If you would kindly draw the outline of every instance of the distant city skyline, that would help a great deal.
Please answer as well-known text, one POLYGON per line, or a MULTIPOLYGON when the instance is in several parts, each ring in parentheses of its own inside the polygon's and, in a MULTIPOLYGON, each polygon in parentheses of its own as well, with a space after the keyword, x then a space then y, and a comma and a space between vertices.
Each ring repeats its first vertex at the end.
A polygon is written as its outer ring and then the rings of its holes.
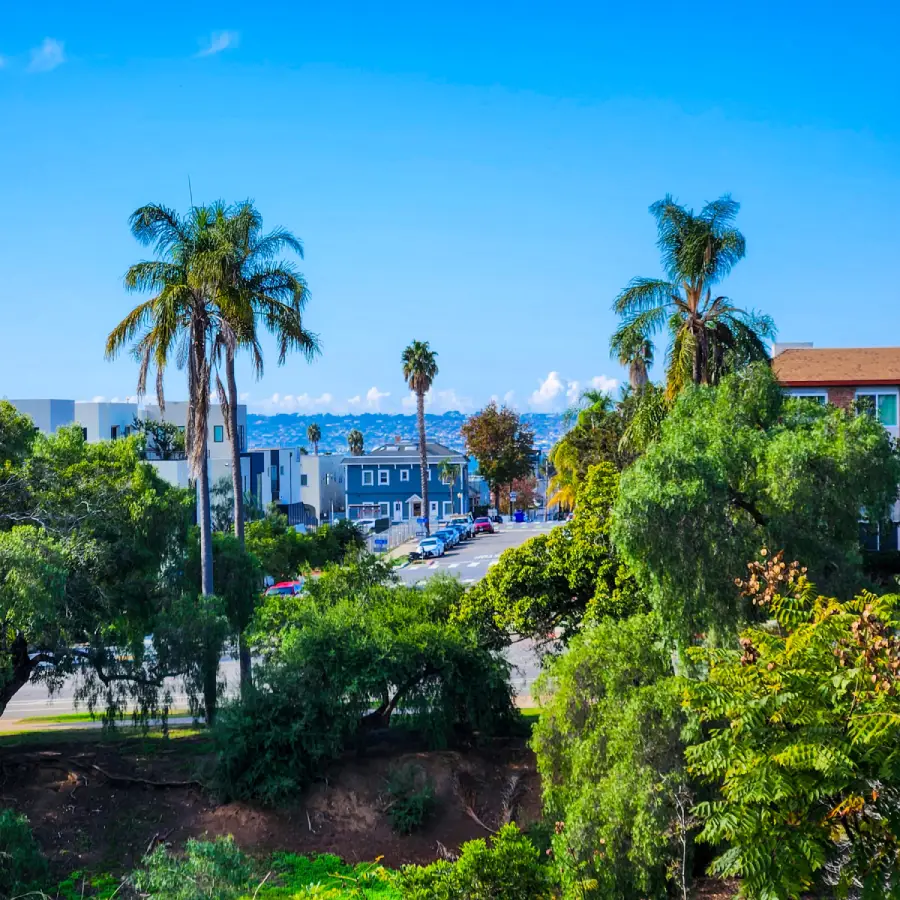
MULTIPOLYGON (((237 381, 251 411, 404 410, 410 401, 400 373, 400 353, 412 339, 427 340, 440 355, 431 409, 477 410, 494 395, 521 410, 560 410, 584 385, 626 380, 607 345, 617 323, 611 302, 632 277, 662 275, 649 205, 669 192, 694 209, 728 191, 743 205, 737 223, 747 237, 747 255, 721 287, 739 305, 773 315, 782 341, 812 340, 819 346, 882 346, 900 331, 900 288, 887 273, 899 239, 900 141, 894 44, 900 6, 862 2, 840 12, 797 5, 741 8, 701 1, 690 10, 656 0, 643 4, 396 4, 287 5, 251 9, 232 0, 178 4, 162 0, 149 18, 143 10, 51 1, 5 8, 0 45, 0 157, 8 215, 0 229, 0 305, 8 315, 0 334, 0 397, 122 397, 134 393, 138 366, 126 353, 110 364, 102 357, 106 335, 140 299, 125 293, 121 280, 128 266, 149 254, 128 233, 128 215, 141 204, 158 201, 184 211, 191 202, 253 198, 268 228, 284 225, 305 241, 303 270, 311 290, 305 325, 320 335, 324 354, 311 366, 294 357, 279 369, 275 344, 265 338, 266 376, 256 383, 244 359, 237 381), (672 58, 678 47, 714 46, 725 57, 710 77, 695 77, 672 58)), ((186 396, 184 373, 173 367, 164 381, 172 399, 186 396)), ((660 339, 652 375, 662 377, 665 340, 660 339)))

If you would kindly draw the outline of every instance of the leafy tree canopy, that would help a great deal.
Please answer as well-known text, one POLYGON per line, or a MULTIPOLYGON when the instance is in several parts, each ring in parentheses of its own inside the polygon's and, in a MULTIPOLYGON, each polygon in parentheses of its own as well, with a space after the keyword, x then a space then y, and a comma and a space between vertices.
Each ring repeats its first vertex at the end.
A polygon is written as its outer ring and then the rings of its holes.
POLYGON ((109 679, 116 664, 112 647, 141 647, 158 613, 173 597, 173 585, 167 573, 180 555, 186 530, 190 500, 187 493, 171 487, 141 460, 139 439, 85 444, 80 427, 69 427, 50 437, 35 435, 31 454, 6 470, 8 483, 15 486, 15 501, 3 507, 0 520, 0 709, 32 676, 50 680, 72 669, 77 658, 89 661, 101 679, 109 679))
POLYGON ((542 779, 546 814, 559 823, 552 847, 558 859, 574 858, 576 865, 563 870, 568 896, 586 898, 641 898, 666 896, 667 869, 679 853, 671 838, 676 812, 673 795, 684 782, 683 772, 681 690, 655 614, 640 614, 624 620, 604 618, 574 638, 567 653, 554 659, 535 689, 547 702, 535 727, 533 742, 542 779))
POLYGON ((709 628, 732 628, 751 607, 736 603, 733 585, 759 545, 784 547, 790 558, 804 558, 819 584, 848 596, 860 582, 859 517, 863 508, 875 522, 886 516, 900 482, 900 462, 883 427, 869 416, 854 416, 842 410, 786 397, 768 367, 759 365, 728 377, 717 387, 688 388, 676 401, 662 428, 661 438, 623 474, 613 515, 612 540, 657 609, 669 633, 685 642, 709 628))
POLYGON ((578 494, 578 511, 573 521, 504 552, 499 561, 462 599, 458 613, 462 619, 477 622, 500 643, 508 641, 513 634, 545 639, 561 627, 563 640, 580 627, 582 619, 608 615, 625 616, 642 606, 635 582, 621 564, 610 541, 610 512, 616 498, 618 474, 610 464, 604 463, 590 468, 578 494))
POLYGON ((707 740, 686 750, 692 770, 719 788, 719 798, 697 808, 705 823, 699 838, 724 849, 711 869, 715 874, 742 877, 744 895, 753 898, 794 898, 811 891, 817 896, 894 897, 900 890, 900 760, 896 749, 900 731, 900 596, 863 593, 847 602, 819 595, 797 563, 787 565, 780 553, 753 565, 742 589, 775 623, 745 631, 738 651, 693 648, 690 655, 709 669, 707 681, 689 683, 688 703, 707 728, 707 740))
POLYGON ((535 458, 533 432, 524 425, 517 413, 505 406, 500 407, 493 400, 480 412, 470 417, 462 426, 462 432, 468 452, 476 457, 480 472, 486 479, 495 495, 500 485, 509 484, 515 479, 527 476, 531 471, 535 458))

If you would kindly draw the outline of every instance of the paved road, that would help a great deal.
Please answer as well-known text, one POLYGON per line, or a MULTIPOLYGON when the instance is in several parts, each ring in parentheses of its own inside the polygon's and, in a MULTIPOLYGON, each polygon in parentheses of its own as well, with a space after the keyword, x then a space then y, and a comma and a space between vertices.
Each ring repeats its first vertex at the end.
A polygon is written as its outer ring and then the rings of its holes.
POLYGON ((472 540, 465 542, 450 550, 441 559, 414 563, 400 570, 398 574, 405 583, 412 584, 425 580, 438 574, 447 574, 457 577, 465 584, 471 584, 481 579, 490 567, 497 563, 502 551, 519 545, 529 538, 548 531, 558 523, 524 523, 517 525, 498 525, 496 533, 479 535, 472 540))
MULTIPOLYGON (((529 524, 497 526, 498 530, 494 535, 481 535, 454 548, 439 560, 427 563, 414 563, 398 571, 399 576, 405 584, 416 584, 441 573, 457 577, 465 584, 471 584, 483 577, 505 549, 519 545, 529 538, 552 528, 556 523, 529 524)), ((57 694, 50 698, 44 685, 27 685, 15 695, 0 718, 0 731, 15 726, 15 722, 24 718, 59 715, 78 711, 73 700, 74 684, 72 679, 68 679, 57 694)), ((529 700, 531 685, 539 672, 539 664, 530 642, 524 641, 512 646, 507 654, 514 667, 512 681, 520 702, 529 700)), ((234 694, 239 683, 238 663, 229 657, 224 657, 219 671, 226 681, 226 694, 234 694)), ((188 702, 177 682, 170 686, 175 699, 173 709, 185 709, 188 702)), ((29 725, 29 729, 43 727, 39 725, 29 725)), ((83 722, 77 727, 86 727, 83 722)))

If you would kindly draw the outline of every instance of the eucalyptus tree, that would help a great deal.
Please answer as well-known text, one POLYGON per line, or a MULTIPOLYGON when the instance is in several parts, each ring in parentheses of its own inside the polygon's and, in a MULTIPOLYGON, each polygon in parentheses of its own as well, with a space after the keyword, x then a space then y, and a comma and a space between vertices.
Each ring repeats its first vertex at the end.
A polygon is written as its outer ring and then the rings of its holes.
POLYGON ((205 271, 216 242, 210 209, 193 206, 185 217, 164 206, 150 204, 137 209, 129 219, 133 236, 143 245, 153 248, 156 259, 138 262, 129 268, 124 279, 126 291, 152 294, 150 298, 138 304, 110 333, 106 342, 106 357, 113 358, 129 343, 139 366, 137 394, 145 395, 150 369, 156 369, 156 396, 161 413, 165 412, 164 373, 172 360, 187 372, 188 410, 185 426, 185 448, 191 474, 198 482, 198 512, 201 546, 201 591, 205 596, 213 593, 213 574, 208 466, 208 425, 211 379, 223 318, 213 299, 213 291, 205 271))
POLYGON ((668 355, 667 394, 673 398, 686 383, 717 384, 722 375, 746 363, 769 358, 765 342, 775 336, 774 322, 767 316, 735 306, 727 296, 718 293, 717 286, 745 255, 746 239, 734 225, 740 205, 727 194, 705 205, 699 214, 685 208, 668 195, 649 208, 657 224, 659 249, 666 278, 635 277, 616 299, 613 308, 623 319, 611 342, 613 352, 631 358, 634 348, 657 332, 668 329, 671 342, 668 355))
POLYGON ((428 343, 415 340, 402 353, 402 369, 404 378, 416 397, 419 453, 420 459, 422 501, 426 535, 430 534, 430 526, 428 484, 429 471, 428 467, 425 422, 425 395, 431 387, 438 372, 436 360, 437 353, 431 350, 428 343))

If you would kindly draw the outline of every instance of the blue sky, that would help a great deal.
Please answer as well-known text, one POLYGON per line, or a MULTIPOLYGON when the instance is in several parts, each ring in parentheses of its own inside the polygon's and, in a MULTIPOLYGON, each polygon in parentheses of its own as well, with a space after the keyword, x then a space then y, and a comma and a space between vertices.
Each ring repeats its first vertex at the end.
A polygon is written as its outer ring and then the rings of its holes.
MULTIPOLYGON (((749 252, 725 285, 735 302, 773 314, 782 340, 812 340, 818 345, 880 345, 900 343, 900 289, 892 267, 900 245, 900 77, 894 49, 900 14, 892 4, 645 4, 419 3, 242 4, 222 3, 45 3, 8 5, 0 22, 0 161, 5 209, 0 224, 0 396, 121 397, 133 394, 137 368, 127 355, 112 364, 103 360, 103 338, 136 300, 123 293, 121 276, 144 252, 127 233, 127 216, 148 201, 186 208, 189 177, 195 201, 254 198, 268 226, 288 226, 304 240, 311 297, 306 323, 321 336, 325 353, 312 366, 295 359, 278 368, 272 350, 262 382, 239 373, 252 410, 407 409, 399 358, 410 339, 426 339, 439 353, 440 372, 430 408, 471 410, 495 395, 526 409, 558 409, 581 387, 623 378, 608 353, 613 298, 632 276, 660 274, 648 205, 669 191, 693 207, 728 191, 738 200, 749 252)), ((170 398, 184 396, 183 375, 173 369, 166 385, 170 398)))

